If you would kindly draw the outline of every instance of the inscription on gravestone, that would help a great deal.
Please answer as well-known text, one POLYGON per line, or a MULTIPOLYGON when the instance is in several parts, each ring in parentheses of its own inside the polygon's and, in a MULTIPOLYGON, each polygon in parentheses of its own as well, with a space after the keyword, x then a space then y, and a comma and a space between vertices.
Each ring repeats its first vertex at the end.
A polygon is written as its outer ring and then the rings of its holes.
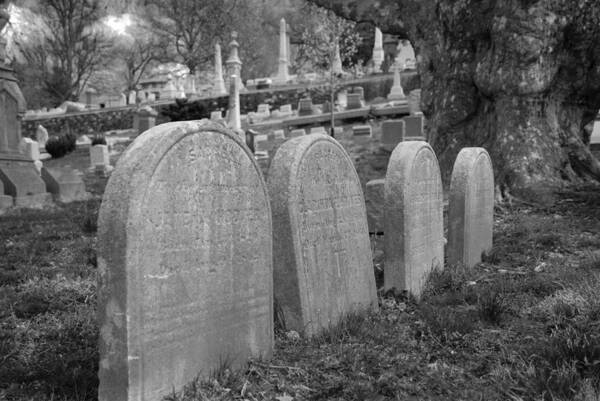
POLYGON ((448 217, 448 262, 452 264, 461 263, 470 267, 481 261, 482 252, 489 252, 492 247, 494 197, 494 181, 493 170, 490 157, 484 148, 463 148, 458 155, 453 168, 450 189, 448 217))
POLYGON ((386 289, 394 288, 401 290, 408 290, 419 298, 428 273, 435 267, 442 267, 444 258, 442 184, 437 159, 432 149, 425 141, 401 142, 393 151, 388 166, 385 185, 385 208, 384 212, 385 256, 384 285, 386 289))
POLYGON ((350 158, 338 142, 326 135, 314 134, 292 139, 282 145, 277 152, 268 174, 268 184, 273 212, 274 236, 274 290, 276 299, 283 312, 287 328, 313 335, 338 322, 346 314, 355 311, 363 311, 377 305, 376 293, 364 199, 360 182, 350 158))
POLYGON ((107 186, 99 217, 99 316, 100 324, 99 401, 107 401, 160 399, 174 389, 178 389, 198 375, 206 376, 224 361, 230 361, 237 368, 250 356, 270 356, 273 346, 271 217, 265 184, 252 156, 235 133, 219 124, 204 121, 169 123, 152 128, 136 139, 122 156, 107 186))

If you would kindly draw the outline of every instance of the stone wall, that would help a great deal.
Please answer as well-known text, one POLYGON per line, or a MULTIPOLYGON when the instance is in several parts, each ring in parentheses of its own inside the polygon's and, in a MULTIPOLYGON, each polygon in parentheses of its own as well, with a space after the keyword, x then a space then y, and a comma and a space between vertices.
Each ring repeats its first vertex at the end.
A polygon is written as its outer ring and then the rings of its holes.
POLYGON ((115 108, 95 110, 38 118, 29 118, 22 121, 22 136, 35 138, 35 134, 38 124, 43 125, 47 130, 49 135, 61 135, 67 132, 71 131, 78 135, 91 135, 111 130, 115 130, 128 129, 133 127, 133 123, 134 107, 122 107, 120 108, 115 108))
MULTIPOLYGON (((133 127, 134 106, 94 110, 47 117, 31 118, 22 121, 22 135, 28 137, 34 137, 37 125, 41 123, 48 131, 49 135, 60 135, 70 130, 78 135, 88 135, 113 130, 129 129, 133 127)), ((329 89, 327 84, 307 86, 303 85, 277 87, 247 92, 240 95, 241 112, 245 114, 251 111, 256 111, 258 104, 267 103, 273 110, 285 104, 290 104, 296 110, 299 99, 309 94, 313 100, 313 104, 320 104, 329 99, 329 89)), ((152 105, 160 113, 155 124, 171 121, 210 118, 210 112, 218 109, 227 110, 228 96, 222 96, 214 98, 204 98, 193 101, 179 100, 169 103, 152 105)), ((345 87, 362 86, 364 91, 365 100, 370 101, 379 97, 384 99, 389 92, 392 85, 393 78, 391 74, 387 74, 358 79, 345 81, 339 90, 345 87)), ((419 79, 416 73, 402 75, 403 85, 406 93, 419 87, 419 79)))

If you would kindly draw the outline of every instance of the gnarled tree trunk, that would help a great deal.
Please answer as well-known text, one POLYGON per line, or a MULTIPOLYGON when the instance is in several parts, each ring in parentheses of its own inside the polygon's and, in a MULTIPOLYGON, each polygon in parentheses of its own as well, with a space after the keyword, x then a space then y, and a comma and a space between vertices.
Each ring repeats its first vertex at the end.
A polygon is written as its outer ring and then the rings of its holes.
POLYGON ((386 32, 399 34, 411 40, 417 54, 422 87, 421 105, 428 122, 427 128, 430 140, 438 155, 444 173, 448 175, 458 151, 464 146, 484 146, 493 158, 497 182, 505 194, 509 191, 530 198, 540 199, 540 195, 549 195, 564 183, 587 179, 600 179, 600 164, 588 150, 589 127, 600 107, 600 2, 592 0, 371 0, 358 2, 350 0, 309 0, 348 18, 359 21, 371 21, 386 32))

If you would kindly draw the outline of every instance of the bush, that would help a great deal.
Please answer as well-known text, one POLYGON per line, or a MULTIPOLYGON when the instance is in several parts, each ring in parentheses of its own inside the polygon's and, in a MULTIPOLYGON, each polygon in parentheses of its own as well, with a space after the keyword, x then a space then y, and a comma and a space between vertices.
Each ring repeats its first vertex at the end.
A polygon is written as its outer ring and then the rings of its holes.
POLYGON ((47 152, 54 158, 60 158, 64 156, 68 153, 68 146, 65 140, 61 137, 55 136, 51 136, 48 140, 45 147, 47 152))
POLYGON ((62 157, 71 152, 75 150, 76 146, 76 142, 77 138, 75 134, 69 132, 64 135, 60 136, 53 136, 49 138, 46 144, 46 151, 54 158, 58 158, 62 157))

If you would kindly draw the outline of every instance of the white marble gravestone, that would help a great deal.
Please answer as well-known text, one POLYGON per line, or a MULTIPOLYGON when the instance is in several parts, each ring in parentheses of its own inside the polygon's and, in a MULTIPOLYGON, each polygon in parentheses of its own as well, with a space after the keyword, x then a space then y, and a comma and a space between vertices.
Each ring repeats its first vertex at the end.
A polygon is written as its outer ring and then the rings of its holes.
POLYGON ((387 169, 385 185, 384 234, 385 259, 384 282, 385 289, 407 290, 419 298, 429 273, 435 267, 443 268, 444 258, 443 217, 443 198, 441 177, 437 159, 431 147, 424 141, 412 141, 399 143, 392 153, 387 169))
POLYGON ((98 234, 98 307, 100 332, 99 401, 144 400, 159 400, 174 389, 179 389, 198 375, 205 377, 226 362, 234 369, 244 365, 248 357, 270 357, 273 346, 273 323, 271 215, 266 187, 252 154, 237 134, 219 124, 204 120, 161 124, 138 137, 121 157, 107 185, 99 215, 98 234))
POLYGON ((453 168, 450 187, 448 218, 448 245, 447 252, 449 264, 461 264, 470 267, 481 261, 481 254, 492 249, 494 198, 494 176, 491 160, 485 148, 462 148, 458 155, 453 168))

